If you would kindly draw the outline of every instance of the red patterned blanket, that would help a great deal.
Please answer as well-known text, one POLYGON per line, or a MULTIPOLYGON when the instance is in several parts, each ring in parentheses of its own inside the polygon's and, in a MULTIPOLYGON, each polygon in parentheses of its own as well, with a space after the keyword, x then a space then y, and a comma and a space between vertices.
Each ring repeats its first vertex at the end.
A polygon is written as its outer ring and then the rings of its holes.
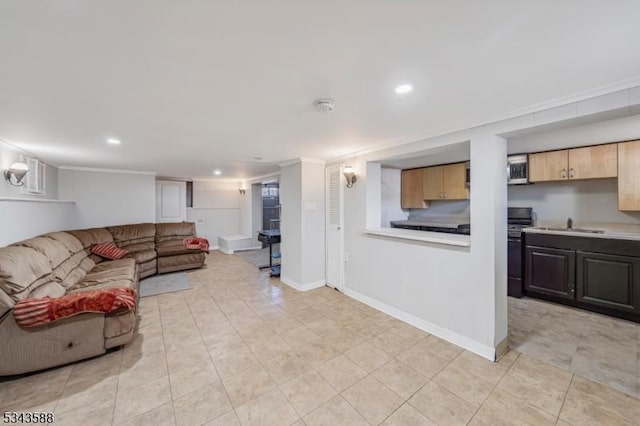
POLYGON ((66 295, 58 298, 47 297, 26 299, 17 303, 14 308, 13 314, 17 324, 24 327, 34 327, 48 324, 60 319, 87 312, 100 313, 108 313, 113 312, 121 308, 132 309, 136 307, 136 291, 129 288, 110 288, 83 292, 66 295))
POLYGON ((199 249, 204 252, 208 253, 209 251, 209 244, 208 240, 204 238, 195 237, 193 238, 185 239, 184 242, 185 247, 189 249, 199 249))

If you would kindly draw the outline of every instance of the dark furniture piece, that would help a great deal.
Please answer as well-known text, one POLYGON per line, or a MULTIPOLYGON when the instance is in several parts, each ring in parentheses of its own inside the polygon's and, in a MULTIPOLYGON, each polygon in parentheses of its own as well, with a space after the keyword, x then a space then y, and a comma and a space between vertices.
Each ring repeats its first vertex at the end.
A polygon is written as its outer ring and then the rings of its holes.
POLYGON ((430 225, 422 225, 417 221, 391 221, 390 224, 392 228, 415 230, 422 231, 447 233, 465 235, 470 235, 470 224, 459 224, 456 226, 436 226, 432 224, 430 225))
POLYGON ((280 230, 263 230, 258 232, 258 240, 264 244, 267 244, 269 247, 269 265, 259 267, 259 269, 265 269, 269 268, 271 272, 270 275, 272 277, 280 277, 280 264, 273 264, 273 259, 280 258, 280 253, 273 253, 273 244, 281 243, 281 235, 280 230))
POLYGON ((536 233, 525 233, 525 291, 527 295, 630 320, 640 323, 640 241, 573 236, 567 236, 536 233))
POLYGON ((508 212, 508 296, 520 298, 524 295, 522 277, 522 255, 522 229, 531 226, 533 222, 532 215, 532 208, 526 207, 509 207, 508 212))

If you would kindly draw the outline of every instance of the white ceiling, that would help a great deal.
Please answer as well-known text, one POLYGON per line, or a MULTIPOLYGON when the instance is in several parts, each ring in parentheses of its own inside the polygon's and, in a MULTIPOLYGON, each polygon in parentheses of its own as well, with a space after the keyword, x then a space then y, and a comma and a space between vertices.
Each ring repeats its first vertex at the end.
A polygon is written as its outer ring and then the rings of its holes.
POLYGON ((632 0, 443 1, 439 0, 257 1, 59 0, 55 1, 23 0, 0 2, 0 137, 58 165, 153 171, 165 176, 209 178, 214 167, 223 170, 222 178, 244 178, 276 171, 276 163, 296 157, 327 159, 384 144, 408 142, 432 134, 493 119, 536 104, 640 77, 640 2, 632 0), (331 96, 336 102, 336 111, 323 116, 312 109, 313 99, 331 96), (415 92, 399 98, 392 89, 402 82, 412 82, 415 92), (108 146, 105 141, 109 136, 122 139, 122 146, 108 146))

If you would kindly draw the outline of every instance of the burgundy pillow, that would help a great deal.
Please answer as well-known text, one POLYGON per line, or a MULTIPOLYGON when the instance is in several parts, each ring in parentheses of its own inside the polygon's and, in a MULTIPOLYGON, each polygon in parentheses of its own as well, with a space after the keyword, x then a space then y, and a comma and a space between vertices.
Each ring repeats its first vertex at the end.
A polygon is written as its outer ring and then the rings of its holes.
POLYGON ((113 243, 109 242, 93 245, 91 248, 91 252, 95 254, 104 258, 114 260, 121 259, 129 253, 126 249, 119 248, 113 243))

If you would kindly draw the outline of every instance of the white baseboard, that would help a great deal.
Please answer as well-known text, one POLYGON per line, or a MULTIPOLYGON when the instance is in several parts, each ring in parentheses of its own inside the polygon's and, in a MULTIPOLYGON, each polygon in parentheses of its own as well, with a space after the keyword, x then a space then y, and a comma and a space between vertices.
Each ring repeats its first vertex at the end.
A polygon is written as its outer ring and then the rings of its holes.
POLYGON ((482 344, 458 333, 449 330, 408 313, 379 301, 352 289, 345 288, 344 293, 348 296, 404 322, 435 336, 468 350, 491 361, 495 361, 496 350, 493 347, 482 344))
POLYGON ((220 251, 225 254, 226 254, 230 255, 234 253, 234 251, 233 250, 229 250, 225 248, 220 247, 219 250, 220 251))
POLYGON ((222 252, 230 255, 235 253, 236 252, 252 250, 260 249, 263 247, 261 246, 254 246, 256 247, 242 248, 234 249, 230 249, 219 247, 215 247, 215 249, 219 249, 222 252))
POLYGON ((319 280, 314 282, 303 284, 297 282, 285 276, 281 276, 280 281, 295 289, 299 291, 307 291, 325 286, 325 280, 319 280))
POLYGON ((232 250, 235 252, 244 251, 253 250, 262 249, 262 246, 260 245, 257 246, 245 248, 239 248, 232 250))

